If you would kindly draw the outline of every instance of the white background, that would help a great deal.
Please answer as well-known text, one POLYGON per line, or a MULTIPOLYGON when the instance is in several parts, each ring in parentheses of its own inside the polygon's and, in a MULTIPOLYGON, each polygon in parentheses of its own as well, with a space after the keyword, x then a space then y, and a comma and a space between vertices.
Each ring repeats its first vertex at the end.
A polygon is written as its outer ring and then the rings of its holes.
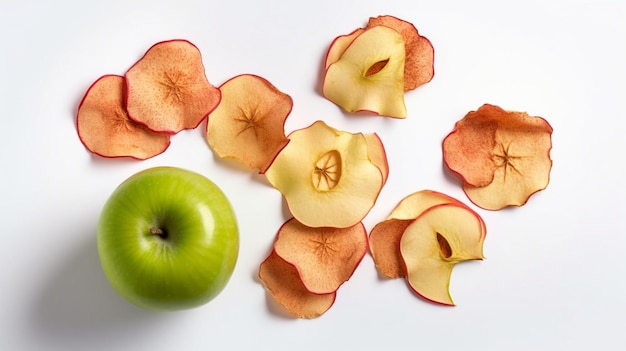
POLYGON ((2 1, 0 7, 0 113, 2 124, 0 202, 1 207, 0 256, 0 349, 5 350, 194 350, 198 349, 277 350, 370 349, 391 350, 475 350, 622 349, 626 313, 625 212, 624 130, 626 126, 623 103, 626 96, 626 3, 618 0, 560 1, 352 1, 330 0, 302 1, 2 1), (554 161, 549 188, 533 196, 525 207, 493 212, 478 210, 488 225, 484 261, 459 264, 452 274, 451 292, 457 307, 434 306, 412 294, 402 280, 380 280, 368 254, 349 281, 340 288, 336 304, 323 316, 314 320, 290 319, 276 307, 256 278, 258 266, 267 254, 277 230, 287 216, 279 193, 255 173, 216 158, 204 140, 204 126, 177 134, 166 152, 145 162, 101 159, 87 152, 75 134, 76 107, 88 86, 102 74, 123 74, 154 42, 174 38, 186 38, 201 48, 208 78, 215 86, 240 73, 259 74, 293 97, 294 108, 285 126, 287 133, 321 118, 334 127, 350 131, 377 132, 385 143, 391 171, 388 183, 364 223, 369 230, 406 195, 425 188, 441 191, 467 202, 456 179, 446 174, 441 159, 441 142, 457 120, 486 102, 546 118, 554 128, 552 157, 554 161), (117 295, 100 270, 94 234, 101 206, 118 183, 137 171, 156 165, 181 166, 204 174, 217 183, 232 201, 240 223, 241 247, 238 264, 229 285, 215 300, 197 309, 173 313, 157 313, 137 309, 117 295), (390 14, 412 22, 435 46, 435 80, 405 95, 409 116, 406 120, 347 115, 319 95, 320 67, 331 39, 364 25, 370 16, 390 14))

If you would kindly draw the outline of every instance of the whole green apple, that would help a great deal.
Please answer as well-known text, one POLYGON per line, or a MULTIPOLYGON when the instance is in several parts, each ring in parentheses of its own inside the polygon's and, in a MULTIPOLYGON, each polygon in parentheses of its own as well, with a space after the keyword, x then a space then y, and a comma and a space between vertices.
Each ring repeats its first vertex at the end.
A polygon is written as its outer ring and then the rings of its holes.
POLYGON ((220 293, 230 279, 236 263, 239 247, 239 234, 235 214, 225 194, 211 181, 198 173, 174 167, 155 167, 138 172, 123 182, 116 188, 103 207, 98 224, 97 239, 99 257, 104 272, 113 287, 126 299, 136 305, 147 309, 164 310, 175 310, 193 308, 207 303, 220 293))

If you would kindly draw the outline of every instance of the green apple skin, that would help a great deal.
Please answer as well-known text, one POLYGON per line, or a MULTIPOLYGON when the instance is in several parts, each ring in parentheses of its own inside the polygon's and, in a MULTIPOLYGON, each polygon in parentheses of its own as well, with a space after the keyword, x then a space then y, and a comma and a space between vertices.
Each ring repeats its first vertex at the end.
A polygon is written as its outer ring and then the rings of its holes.
POLYGON ((203 175, 176 167, 155 167, 136 173, 118 186, 104 205, 99 220, 97 232, 97 244, 101 265, 106 276, 117 292, 132 303, 140 307, 153 310, 177 310, 193 308, 207 303, 219 294, 227 284, 235 268, 239 249, 239 233, 235 213, 222 190, 203 175))

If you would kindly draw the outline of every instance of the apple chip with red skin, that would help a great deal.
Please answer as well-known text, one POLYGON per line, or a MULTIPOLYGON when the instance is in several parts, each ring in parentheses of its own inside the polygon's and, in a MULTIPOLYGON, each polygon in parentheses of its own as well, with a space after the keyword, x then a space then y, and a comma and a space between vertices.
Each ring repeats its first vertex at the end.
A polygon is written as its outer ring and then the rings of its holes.
POLYGON ((315 228, 308 227, 292 218, 281 226, 274 245, 274 249, 277 255, 294 266, 298 271, 302 281, 308 291, 318 294, 325 294, 335 291, 346 281, 350 278, 367 251, 368 247, 367 233, 362 223, 346 228, 321 227, 315 228))
POLYGON ((405 263, 407 275, 406 279, 411 289, 426 300, 445 305, 454 305, 449 290, 450 281, 453 268, 459 262, 483 259, 483 246, 485 237, 483 231, 484 227, 479 216, 465 207, 456 203, 446 203, 429 207, 407 227, 400 240, 400 253, 405 263))
POLYGON ((332 227, 343 228, 350 227, 360 222, 369 212, 375 203, 387 177, 388 169, 382 142, 377 138, 367 137, 362 133, 352 133, 338 130, 329 126, 322 121, 317 121, 308 127, 292 132, 288 137, 291 141, 279 153, 265 173, 268 182, 282 193, 293 216, 300 222, 309 227, 332 227))
POLYGON ((213 151, 221 157, 235 159, 249 167, 257 169, 263 173, 289 141, 284 132, 284 123, 292 109, 293 103, 290 96, 280 91, 267 80, 255 75, 245 74, 234 77, 220 86, 221 100, 218 106, 209 115, 207 126, 207 140, 213 151))
POLYGON ((449 169, 462 177, 464 190, 469 199, 479 207, 490 210, 498 210, 508 206, 522 206, 527 202, 531 195, 547 187, 552 163, 550 156, 552 128, 546 120, 540 117, 533 117, 524 112, 508 111, 494 105, 485 104, 475 111, 471 111, 462 119, 455 124, 455 128, 443 141, 443 159, 449 169))
POLYGON ((404 101, 404 72, 405 50, 402 36, 393 29, 383 26, 376 26, 365 30, 354 38, 343 52, 336 62, 331 63, 326 70, 323 83, 323 95, 329 100, 341 107, 348 112, 367 112, 399 118, 406 118, 406 107, 404 101))
POLYGON ((260 264, 258 275, 265 288, 282 307, 295 317, 311 319, 319 317, 327 311, 334 304, 336 297, 336 292, 332 292, 325 294, 316 294, 308 291, 302 282, 296 268, 278 256, 273 249, 269 256, 260 264))
POLYGON ((387 26, 397 31, 404 38, 405 51, 406 55, 404 69, 404 90, 407 91, 415 89, 420 86, 431 81, 434 75, 434 49, 430 40, 420 34, 413 24, 393 16, 386 15, 370 18, 366 28, 370 28, 374 26, 387 26))
POLYGON ((152 130, 174 134, 184 129, 192 129, 198 126, 217 105, 220 100, 220 91, 208 82, 200 51, 196 46, 187 40, 171 40, 156 43, 125 73, 127 88, 127 98, 126 107, 130 117, 137 122, 145 125, 152 130))
POLYGON ((375 114, 399 118, 406 118, 406 108, 404 104, 404 92, 415 89, 419 86, 431 81, 434 75, 434 50, 430 41, 419 33, 413 24, 393 16, 371 17, 366 26, 355 30, 349 34, 336 37, 332 42, 327 52, 324 67, 323 96, 349 112, 369 111, 375 114))
POLYGON ((446 305, 453 305, 448 289, 451 271, 455 264, 462 261, 474 259, 482 259, 482 251, 486 230, 485 223, 477 213, 458 200, 447 195, 431 190, 422 190, 405 197, 393 210, 389 216, 374 227, 369 236, 371 253, 378 271, 387 278, 406 278, 412 290, 427 300, 446 305))
POLYGON ((308 227, 299 222, 295 218, 291 218, 283 224, 279 230, 271 253, 260 266, 259 277, 267 290, 271 293, 275 300, 294 316, 300 318, 315 318, 323 314, 331 307, 335 300, 337 291, 343 283, 351 277, 367 251, 368 245, 367 233, 362 223, 346 228, 321 227, 317 228, 308 227))
POLYGON ((89 151, 103 157, 129 157, 142 160, 155 156, 165 151, 170 143, 170 135, 155 132, 135 122, 129 118, 125 108, 125 88, 124 77, 115 75, 104 75, 95 81, 88 89, 79 106, 76 121, 78 134, 81 141, 89 151))
POLYGON ((393 278, 406 277, 406 267, 398 249, 399 247, 401 238, 408 226, 425 211, 434 206, 445 204, 455 204, 463 207, 468 211, 476 215, 481 224, 483 236, 486 232, 486 227, 481 217, 471 209, 458 200, 445 194, 431 190, 422 190, 411 194, 402 199, 385 219, 374 226, 371 231, 369 236, 371 253, 377 268, 382 275, 389 278, 393 278))

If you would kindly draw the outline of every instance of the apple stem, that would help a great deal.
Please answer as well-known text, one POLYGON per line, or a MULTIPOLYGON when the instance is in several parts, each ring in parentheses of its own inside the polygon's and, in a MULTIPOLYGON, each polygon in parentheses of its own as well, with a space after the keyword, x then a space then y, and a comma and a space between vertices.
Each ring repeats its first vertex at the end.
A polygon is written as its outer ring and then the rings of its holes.
POLYGON ((161 228, 155 227, 151 227, 150 229, 150 233, 154 235, 158 235, 160 237, 164 239, 167 237, 167 233, 163 230, 161 228))

